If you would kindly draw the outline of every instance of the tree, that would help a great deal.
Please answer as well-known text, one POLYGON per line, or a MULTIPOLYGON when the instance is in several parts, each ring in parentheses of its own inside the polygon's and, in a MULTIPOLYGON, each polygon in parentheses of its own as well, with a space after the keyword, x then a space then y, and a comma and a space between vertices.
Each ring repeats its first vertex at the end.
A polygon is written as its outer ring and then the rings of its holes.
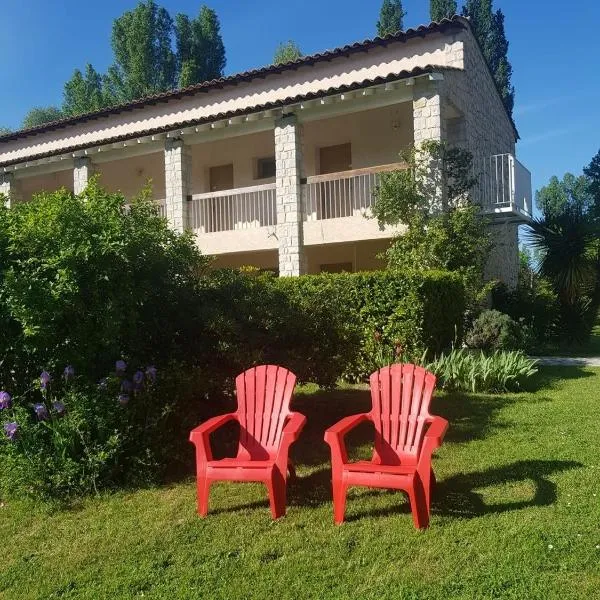
POLYGON ((503 12, 499 10, 494 13, 492 0, 468 0, 463 7, 462 14, 470 19, 471 25, 475 36, 479 42, 508 112, 512 115, 515 91, 511 83, 512 73, 512 67, 508 59, 509 42, 506 37, 503 12))
POLYGON ((172 48, 171 36, 173 28, 173 21, 166 9, 158 6, 154 0, 146 0, 139 3, 135 9, 126 12, 114 21, 111 42, 115 61, 106 75, 105 82, 111 101, 124 102, 172 89, 176 83, 176 58, 172 48))
POLYGON ((573 210, 580 214, 590 215, 594 208, 594 198, 591 192, 589 181, 586 177, 582 176, 577 177, 570 173, 566 173, 561 181, 555 176, 551 178, 549 183, 536 192, 536 204, 545 219, 550 219, 561 215, 569 210, 573 210))
POLYGON ((303 54, 295 41, 289 40, 288 42, 279 44, 275 52, 273 62, 276 65, 283 64, 297 60, 303 56, 303 54))
POLYGON ((89 112, 95 111, 110 105, 109 99, 105 98, 102 82, 102 76, 96 71, 92 65, 88 63, 85 70, 85 75, 78 69, 75 70, 71 79, 65 83, 64 89, 63 112, 69 116, 74 116, 89 112))
POLYGON ((377 23, 377 36, 382 37, 394 34, 403 29, 403 18, 406 14, 403 9, 401 0, 383 0, 379 20, 377 23))
POLYGON ((35 127, 51 122, 56 121, 64 117, 64 115, 58 107, 52 106, 46 107, 34 107, 28 112, 24 118, 22 125, 24 129, 35 127))
POLYGON ((7 135, 11 133, 13 131, 9 128, 0 126, 0 136, 7 135))
POLYGON ((175 21, 175 37, 177 53, 178 86, 184 87, 205 81, 222 77, 226 63, 225 50, 220 31, 220 24, 216 12, 206 6, 202 6, 198 17, 191 19, 186 14, 177 14, 175 21))
POLYGON ((600 219, 600 150, 592 160, 588 166, 584 169, 584 173, 588 180, 588 188, 594 202, 594 215, 596 219, 600 219))
POLYGON ((430 16, 432 21, 439 22, 445 18, 449 18, 457 13, 457 4, 456 0, 430 0, 430 16))

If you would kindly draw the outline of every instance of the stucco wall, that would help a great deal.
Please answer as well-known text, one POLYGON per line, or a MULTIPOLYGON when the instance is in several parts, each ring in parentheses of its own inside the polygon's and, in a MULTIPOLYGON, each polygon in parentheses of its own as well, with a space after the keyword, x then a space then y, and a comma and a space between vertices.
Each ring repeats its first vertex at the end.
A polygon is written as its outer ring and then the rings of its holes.
POLYGON ((133 198, 139 194, 151 179, 152 198, 157 199, 165 199, 165 164, 163 151, 150 154, 97 164, 94 171, 100 175, 100 183, 110 191, 115 192, 119 191, 128 199, 133 198))
POLYGON ((406 102, 396 105, 305 123, 304 128, 304 155, 306 175, 311 176, 319 173, 319 148, 347 143, 352 143, 352 168, 356 169, 399 162, 399 152, 413 142, 413 126, 412 103, 406 102))
POLYGON ((74 182, 72 169, 30 177, 24 177, 17 180, 22 201, 30 201, 33 195, 43 191, 52 192, 64 187, 68 190, 73 191, 73 186, 74 182))
POLYGON ((233 163, 234 188, 244 187, 274 182, 276 178, 256 180, 254 178, 256 158, 275 157, 274 131, 267 131, 248 135, 235 137, 207 143, 191 145, 192 163, 191 194, 210 192, 210 179, 209 175, 210 167, 219 166, 233 163))

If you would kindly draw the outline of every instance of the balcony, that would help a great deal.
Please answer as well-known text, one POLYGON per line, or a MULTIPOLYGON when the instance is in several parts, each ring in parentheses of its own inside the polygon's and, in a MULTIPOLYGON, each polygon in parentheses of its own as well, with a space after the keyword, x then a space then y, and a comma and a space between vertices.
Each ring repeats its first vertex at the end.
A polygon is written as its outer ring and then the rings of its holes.
POLYGON ((531 174, 512 154, 503 154, 493 156, 484 161, 480 176, 479 191, 483 208, 487 213, 517 221, 529 221, 532 216, 532 191, 531 174))

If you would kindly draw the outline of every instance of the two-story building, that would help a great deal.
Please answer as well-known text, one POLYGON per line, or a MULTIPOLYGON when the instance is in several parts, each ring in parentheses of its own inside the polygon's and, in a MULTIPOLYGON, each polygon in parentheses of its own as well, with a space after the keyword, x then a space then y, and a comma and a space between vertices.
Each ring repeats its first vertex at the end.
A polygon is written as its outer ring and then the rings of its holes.
POLYGON ((379 228, 376 220, 367 218, 380 173, 398 168, 401 149, 426 140, 446 140, 473 152, 479 183, 475 196, 492 218, 495 246, 489 267, 490 274, 513 284, 518 270, 518 226, 531 215, 531 182, 529 173, 515 158, 516 129, 504 106, 468 20, 456 17, 383 38, 376 38, 310 56, 285 64, 249 71, 0 137, 0 192, 7 194, 11 203, 29 200, 36 192, 64 187, 79 194, 92 174, 99 173, 104 187, 134 197, 151 179, 154 198, 174 229, 193 229, 200 250, 215 256, 217 266, 254 265, 288 275, 326 271, 378 269, 382 264, 378 257, 398 230, 379 228))

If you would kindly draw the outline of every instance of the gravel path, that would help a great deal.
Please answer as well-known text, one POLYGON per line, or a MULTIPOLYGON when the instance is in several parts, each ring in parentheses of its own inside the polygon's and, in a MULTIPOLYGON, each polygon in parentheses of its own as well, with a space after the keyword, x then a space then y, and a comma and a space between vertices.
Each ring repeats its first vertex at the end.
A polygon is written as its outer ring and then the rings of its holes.
POLYGON ((600 357, 531 357, 538 360, 539 364, 545 366, 567 366, 600 367, 600 357))

